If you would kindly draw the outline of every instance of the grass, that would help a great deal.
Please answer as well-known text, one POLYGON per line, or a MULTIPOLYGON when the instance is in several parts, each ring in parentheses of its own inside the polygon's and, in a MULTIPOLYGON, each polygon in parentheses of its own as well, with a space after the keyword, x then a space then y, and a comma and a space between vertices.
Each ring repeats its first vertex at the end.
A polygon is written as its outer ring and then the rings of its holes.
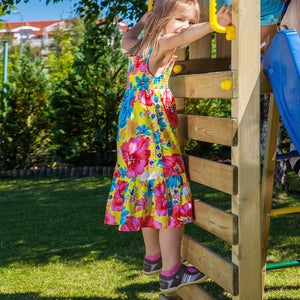
MULTIPOLYGON (((92 178, 64 179, 66 178, 0 180, 0 299, 43 299, 47 300, 58 299, 131 299, 158 299, 158 276, 147 277, 142 274, 141 269, 144 252, 142 237, 140 232, 118 232, 116 227, 103 224, 106 200, 110 185, 110 178, 100 177, 92 178)), ((270 247, 268 261, 275 262, 299 259, 300 231, 300 216, 296 214, 273 217, 271 225, 270 247)), ((265 299, 300 299, 300 268, 292 268, 268 271, 266 281, 266 290, 265 299)), ((212 249, 226 257, 230 257, 230 246, 191 224, 186 227, 186 232, 196 238, 212 249)), ((230 207, 230 198, 224 194, 192 184, 193 195, 226 210, 230 207)), ((273 204, 276 208, 300 204, 300 194, 278 196, 273 204)), ((230 299, 230 297, 211 281, 206 281, 201 287, 212 291, 216 299, 230 299)), ((300 190, 299 179, 294 176, 294 190, 300 190)))

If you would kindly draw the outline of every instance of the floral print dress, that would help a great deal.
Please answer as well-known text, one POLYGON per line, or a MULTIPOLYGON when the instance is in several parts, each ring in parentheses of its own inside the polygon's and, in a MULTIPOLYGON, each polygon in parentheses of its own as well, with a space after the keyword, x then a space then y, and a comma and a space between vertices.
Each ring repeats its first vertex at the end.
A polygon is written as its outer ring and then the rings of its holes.
POLYGON ((177 137, 178 118, 174 98, 168 87, 168 82, 176 56, 171 57, 162 74, 154 76, 149 72, 148 63, 150 53, 146 56, 135 56, 129 57, 129 61, 127 85, 120 112, 117 139, 117 160, 107 204, 105 219, 105 224, 118 225, 120 231, 137 231, 144 227, 159 229, 175 227, 191 222, 192 214, 191 193, 182 158, 177 137))

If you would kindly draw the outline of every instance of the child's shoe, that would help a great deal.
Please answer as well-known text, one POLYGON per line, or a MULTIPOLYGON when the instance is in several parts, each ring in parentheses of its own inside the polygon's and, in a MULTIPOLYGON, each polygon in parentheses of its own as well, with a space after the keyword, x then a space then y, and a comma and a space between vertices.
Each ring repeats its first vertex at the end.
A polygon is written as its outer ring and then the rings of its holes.
POLYGON ((153 260, 149 260, 145 258, 144 257, 143 267, 143 271, 145 275, 153 275, 159 273, 162 269, 162 259, 161 257, 156 260, 152 261, 153 260))
POLYGON ((172 275, 167 277, 160 274, 160 290, 165 293, 170 293, 175 291, 187 285, 196 284, 201 282, 207 279, 207 276, 195 268, 193 267, 188 267, 182 264, 180 268, 176 273, 172 275))

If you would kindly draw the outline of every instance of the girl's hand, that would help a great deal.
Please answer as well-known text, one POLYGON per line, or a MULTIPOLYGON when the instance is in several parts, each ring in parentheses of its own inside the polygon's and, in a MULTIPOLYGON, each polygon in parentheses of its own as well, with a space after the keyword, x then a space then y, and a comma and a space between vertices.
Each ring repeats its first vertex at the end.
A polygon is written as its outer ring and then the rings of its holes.
POLYGON ((232 21, 232 5, 230 5, 227 9, 227 5, 225 4, 217 13, 217 18, 218 24, 225 27, 231 25, 232 21))

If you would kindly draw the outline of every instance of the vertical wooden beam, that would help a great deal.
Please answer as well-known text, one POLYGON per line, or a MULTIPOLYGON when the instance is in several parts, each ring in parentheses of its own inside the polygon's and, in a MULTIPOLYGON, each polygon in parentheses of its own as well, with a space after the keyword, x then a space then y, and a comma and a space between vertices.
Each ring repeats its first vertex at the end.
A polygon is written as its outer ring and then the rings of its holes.
POLYGON ((239 279, 239 295, 232 298, 236 300, 257 300, 262 299, 261 282, 262 284, 261 271, 261 215, 260 186, 260 86, 260 1, 238 0, 233 0, 233 24, 236 28, 236 38, 232 43, 232 69, 237 70, 237 98, 232 101, 232 117, 237 119, 238 125, 238 143, 237 147, 232 148, 232 164, 238 166, 238 194, 232 197, 232 213, 238 215, 239 223, 239 244, 232 247, 232 262, 238 266, 239 279))
POLYGON ((226 35, 224 34, 216 34, 216 56, 217 58, 226 57, 230 57, 231 55, 231 45, 230 41, 226 40, 226 35))
MULTIPOLYGON (((175 101, 178 115, 179 114, 184 114, 185 112, 185 99, 183 98, 175 98, 175 101)), ((181 48, 178 48, 176 51, 177 60, 185 60, 185 47, 181 48)), ((178 137, 178 139, 180 147, 182 153, 184 153, 185 141, 185 139, 181 137, 178 137)))
POLYGON ((261 209, 263 213, 262 220, 262 293, 264 290, 264 283, 266 268, 266 264, 268 244, 269 235, 270 219, 272 204, 273 185, 274 179, 274 173, 276 161, 276 156, 278 133, 279 126, 280 116, 277 105, 275 101, 274 94, 271 94, 270 96, 268 116, 267 133, 266 138, 264 160, 262 180, 261 193, 261 197, 263 201, 261 209))
MULTIPOLYGON (((211 38, 212 36, 213 35, 209 34, 199 40, 194 42, 190 44, 189 49, 189 57, 190 59, 211 57, 211 38)), ((208 22, 209 20, 209 12, 207 4, 205 0, 198 0, 201 10, 201 22, 208 22)))

